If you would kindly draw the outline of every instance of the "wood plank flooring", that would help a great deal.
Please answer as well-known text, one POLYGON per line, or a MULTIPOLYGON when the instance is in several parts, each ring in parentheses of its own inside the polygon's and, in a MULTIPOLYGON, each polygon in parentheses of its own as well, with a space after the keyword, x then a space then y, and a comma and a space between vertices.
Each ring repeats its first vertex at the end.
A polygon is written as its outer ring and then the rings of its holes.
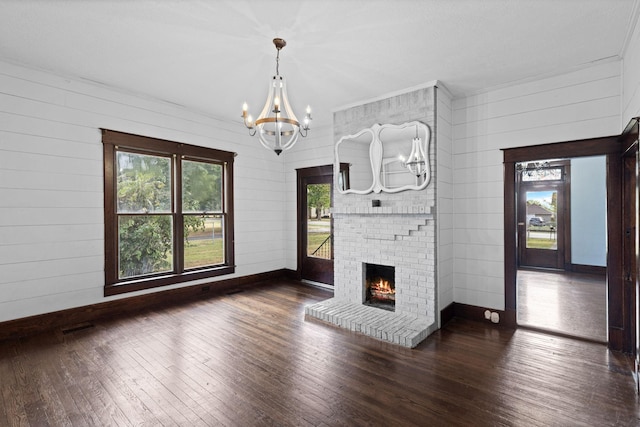
POLYGON ((113 320, 65 334, 60 331, 17 340, 0 342, 0 426, 385 426, 631 426, 640 424, 640 409, 626 355, 610 352, 602 345, 529 331, 500 329, 487 324, 456 319, 411 350, 304 318, 304 306, 331 297, 330 292, 294 282, 282 281, 236 293, 167 308, 141 312, 137 316, 113 320))
POLYGON ((601 342, 607 342, 607 309, 606 276, 602 275, 566 272, 559 272, 536 270, 519 270, 517 283, 518 295, 517 306, 518 324, 534 327, 601 342))

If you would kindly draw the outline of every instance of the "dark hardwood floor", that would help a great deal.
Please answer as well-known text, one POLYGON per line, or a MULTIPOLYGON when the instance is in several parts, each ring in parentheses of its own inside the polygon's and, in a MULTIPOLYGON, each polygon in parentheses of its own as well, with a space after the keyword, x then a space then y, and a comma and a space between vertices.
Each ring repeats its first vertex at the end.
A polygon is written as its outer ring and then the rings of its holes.
POLYGON ((609 352, 604 345, 523 330, 502 329, 484 323, 455 319, 414 349, 400 347, 304 318, 304 306, 330 297, 329 292, 294 282, 281 282, 187 304, 142 312, 134 317, 116 319, 66 333, 58 332, 0 342, 0 426, 162 426, 350 426, 359 425, 392 426, 553 426, 638 426, 640 409, 626 355, 609 352))
POLYGON ((517 286, 518 294, 517 306, 518 324, 543 329, 577 337, 603 342, 607 342, 607 313, 606 276, 594 274, 546 271, 542 270, 518 270, 517 286))

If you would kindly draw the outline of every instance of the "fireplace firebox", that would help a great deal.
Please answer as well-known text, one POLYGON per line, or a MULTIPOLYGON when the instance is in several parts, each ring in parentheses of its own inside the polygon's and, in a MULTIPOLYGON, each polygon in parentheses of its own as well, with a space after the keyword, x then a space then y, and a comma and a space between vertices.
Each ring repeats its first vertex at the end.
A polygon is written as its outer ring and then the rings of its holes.
POLYGON ((365 300, 363 304, 391 311, 395 311, 395 267, 376 264, 365 263, 365 276, 364 280, 365 292, 365 300))

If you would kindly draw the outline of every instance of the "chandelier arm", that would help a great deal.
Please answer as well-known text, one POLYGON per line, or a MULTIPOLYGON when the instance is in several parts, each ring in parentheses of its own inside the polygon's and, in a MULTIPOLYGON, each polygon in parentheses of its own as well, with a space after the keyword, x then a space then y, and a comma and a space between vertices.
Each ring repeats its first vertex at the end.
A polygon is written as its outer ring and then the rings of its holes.
POLYGON ((245 115, 243 115, 243 121, 245 126, 249 129, 254 129, 255 124, 248 120, 248 117, 245 115))

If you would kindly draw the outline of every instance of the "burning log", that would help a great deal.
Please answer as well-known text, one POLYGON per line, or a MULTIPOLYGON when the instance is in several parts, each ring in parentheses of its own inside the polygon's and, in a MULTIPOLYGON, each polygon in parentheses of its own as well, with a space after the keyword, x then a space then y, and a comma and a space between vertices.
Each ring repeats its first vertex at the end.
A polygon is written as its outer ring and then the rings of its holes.
POLYGON ((381 300, 395 300, 395 287, 388 281, 381 278, 378 282, 372 283, 369 287, 369 291, 372 297, 381 300))

